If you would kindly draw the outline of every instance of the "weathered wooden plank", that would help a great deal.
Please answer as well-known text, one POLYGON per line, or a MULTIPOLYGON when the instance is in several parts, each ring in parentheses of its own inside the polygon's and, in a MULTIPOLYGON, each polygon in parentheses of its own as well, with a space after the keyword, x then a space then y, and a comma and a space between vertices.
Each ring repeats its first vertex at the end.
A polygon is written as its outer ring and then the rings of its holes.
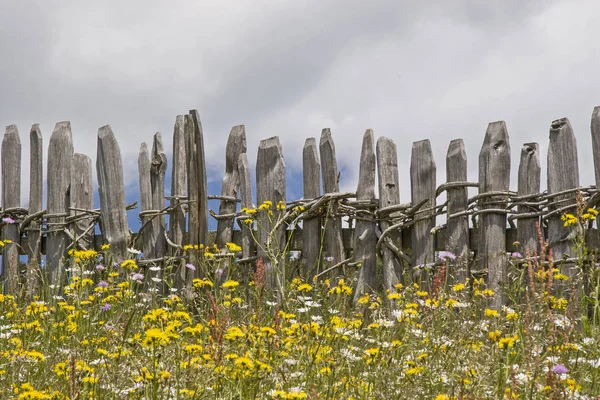
MULTIPOLYGON (((252 201, 252 187, 250 171, 247 155, 245 152, 238 155, 238 167, 237 165, 239 180, 241 207, 249 209, 254 208, 252 201)), ((242 257, 247 258, 253 256, 255 253, 255 245, 254 240, 250 231, 252 227, 251 225, 244 223, 241 230, 241 237, 242 257)))
MULTIPOLYGON (((185 122, 183 115, 178 115, 174 124, 171 188, 171 195, 170 206, 175 209, 169 213, 169 239, 175 244, 182 246, 186 227, 185 205, 175 206, 187 196, 186 181, 186 171, 187 173, 185 122)), ((178 262, 176 262, 174 268, 174 284, 176 288, 182 289, 187 281, 187 271, 185 259, 178 262)), ((174 254, 176 250, 170 249, 170 254, 174 254)))
MULTIPOLYGON (((341 218, 337 216, 338 202, 330 202, 328 209, 323 221, 325 233, 325 255, 329 262, 324 268, 334 265, 344 260, 345 256, 344 251, 341 233, 342 225, 341 218)), ((324 193, 332 193, 339 192, 339 176, 335 151, 335 146, 329 127, 322 130, 319 147, 320 151, 321 169, 324 193)), ((340 271, 334 271, 335 274, 340 271)))
MULTIPOLYGON (((570 189, 579 187, 579 176, 577 146, 575 137, 570 123, 567 118, 562 118, 552 122, 550 130, 547 165, 548 194, 555 193, 570 189)), ((565 227, 560 214, 548 219, 548 240, 553 253, 554 260, 559 260, 566 254, 576 256, 576 247, 569 234, 572 227, 565 227)), ((549 204, 548 209, 552 210, 573 204, 574 208, 570 213, 576 213, 575 207, 576 203, 575 194, 567 194, 554 197, 553 201, 563 201, 558 206, 549 204)), ((564 273, 571 278, 575 277, 576 270, 575 265, 569 264, 561 267, 564 273)))
MULTIPOLYGON (((186 145, 184 127, 184 119, 183 115, 178 115, 175 122, 173 138, 173 159, 171 185, 171 196, 184 197, 187 195, 186 190, 186 145)), ((186 228, 185 226, 186 218, 183 205, 175 208, 170 214, 169 221, 169 237, 172 242, 179 245, 183 245, 183 234, 186 228)), ((170 201, 171 208, 181 201, 181 200, 174 199, 170 201)))
MULTIPOLYGON (((478 252, 479 261, 478 268, 488 270, 488 287, 496 292, 492 305, 498 309, 503 302, 500 286, 506 280, 507 274, 506 239, 506 214, 500 213, 485 213, 480 215, 480 237, 478 252)), ((489 124, 479 156, 479 194, 494 191, 508 191, 510 180, 510 148, 508 132, 504 121, 497 121, 489 124)), ((480 200, 480 209, 487 209, 492 208, 497 209, 506 207, 507 196, 492 196, 480 200)))
POLYGON ((258 217, 259 224, 258 237, 258 255, 263 258, 266 274, 267 284, 272 288, 282 285, 284 262, 285 257, 280 254, 285 242, 284 224, 275 233, 277 240, 272 241, 272 248, 266 248, 268 237, 274 227, 275 218, 269 219, 269 211, 277 213, 276 207, 279 201, 286 202, 286 187, 285 164, 281 145, 278 137, 272 137, 260 141, 258 151, 256 169, 257 201, 260 206, 266 201, 272 201, 271 210, 259 210, 258 217))
MULTIPOLYGON (((541 171, 539 149, 539 143, 525 143, 522 148, 518 176, 518 195, 521 196, 532 194, 540 193, 541 177, 541 171)), ((539 255, 540 245, 539 247, 538 231, 539 217, 534 217, 530 218, 522 218, 517 220, 517 236, 521 253, 523 256, 530 255, 539 255)), ((518 214, 533 213, 540 211, 538 206, 522 205, 518 207, 518 214)))
POLYGON ((126 212, 123 171, 120 149, 117 141, 110 126, 106 125, 100 128, 98 134, 96 167, 99 187, 99 193, 103 234, 110 245, 112 254, 117 262, 123 262, 127 257, 127 248, 129 241, 129 230, 126 212))
MULTIPOLYGON (((381 137, 377 140, 376 149, 376 157, 378 177, 379 199, 379 207, 381 208, 398 204, 400 200, 397 154, 397 149, 395 143, 390 139, 386 137, 381 137)), ((398 283, 403 274, 402 265, 391 249, 384 245, 382 253, 383 261, 383 279, 384 289, 391 290, 398 283)), ((393 245, 402 249, 402 231, 394 231, 390 236, 393 245)), ((382 232, 391 226, 390 222, 382 220, 378 223, 382 232)))
POLYGON ((596 106, 593 110, 591 121, 591 126, 592 146, 593 156, 595 175, 595 184, 597 188, 600 188, 600 106, 596 106))
MULTIPOLYGON (((234 198, 238 198, 238 191, 240 180, 238 170, 239 155, 246 152, 246 138, 244 125, 233 126, 230 132, 226 146, 225 163, 225 174, 222 181, 222 186, 221 195, 234 198)), ((226 243, 231 242, 233 227, 233 218, 228 219, 219 219, 217 226, 217 246, 222 249, 226 243)), ((236 212, 236 202, 227 200, 221 200, 219 210, 219 215, 232 214, 236 212)))
MULTIPOLYGON (((153 142, 150 169, 150 178, 152 194, 152 209, 159 211, 165 208, 164 187, 165 189, 165 177, 167 166, 167 158, 163 148, 162 135, 157 131, 153 137, 153 142)), ((153 218, 152 225, 155 253, 155 257, 164 257, 166 253, 165 224, 164 214, 153 218)))
MULTIPOLYGON (((75 208, 93 210, 92 166, 91 159, 87 156, 76 152, 73 157, 73 166, 72 170, 70 194, 71 202, 71 207, 75 208)), ((93 220, 92 216, 78 220, 72 224, 73 235, 77 241, 77 247, 88 249, 92 243, 93 237, 93 229, 84 235, 93 220)), ((82 213, 71 209, 71 215, 78 215, 82 213)))
MULTIPOLYGON (((185 116, 185 123, 186 146, 188 198, 190 202, 188 210, 188 243, 191 245, 206 244, 208 232, 208 205, 204 151, 202 125, 197 111, 191 110, 189 114, 185 116)), ((190 279, 203 275, 203 271, 199 267, 190 274, 190 279)), ((193 254, 190 258, 190 262, 198 267, 198 260, 197 255, 193 254)))
MULTIPOLYGON (((377 290, 376 273, 376 246, 375 221, 369 221, 361 219, 356 222, 354 245, 354 261, 361 261, 362 263, 354 296, 354 302, 366 292, 377 290)), ((367 129, 363 137, 359 171, 359 177, 356 195, 357 200, 373 200, 375 197, 375 178, 376 162, 373 130, 367 129)))
POLYGON ((207 182, 207 178, 205 162, 205 153, 204 146, 203 131, 198 111, 196 110, 191 110, 190 113, 192 117, 193 125, 193 142, 195 145, 196 162, 195 166, 197 173, 197 186, 195 189, 198 193, 198 199, 197 203, 198 211, 198 237, 199 243, 205 243, 208 232, 208 203, 207 182))
MULTIPOLYGON (((30 131, 30 185, 28 209, 30 215, 37 213, 43 209, 43 138, 38 124, 34 124, 30 131)), ((26 276, 27 297, 30 301, 38 293, 38 289, 42 278, 42 272, 40 267, 41 253, 41 226, 39 222, 33 221, 26 229, 27 238, 23 241, 28 260, 26 276)))
MULTIPOLYGON (((16 125, 8 125, 3 138, 1 151, 2 173, 2 209, 20 207, 21 159, 21 144, 18 130, 16 125)), ((4 284, 4 290, 6 294, 17 295, 19 290, 20 272, 18 269, 20 237, 19 226, 17 223, 7 223, 2 229, 2 239, 13 241, 4 245, 2 253, 2 268, 0 281, 4 284)))
MULTIPOLYGON (((152 210, 152 194, 150 172, 150 162, 147 144, 143 142, 140 147, 140 150, 138 156, 138 171, 140 195, 140 207, 142 212, 152 210)), ((141 250, 145 257, 151 259, 155 258, 154 244, 156 241, 154 237, 154 233, 151 223, 146 224, 151 217, 149 216, 142 216, 140 218, 142 225, 145 225, 144 231, 140 232, 141 236, 136 242, 139 247, 141 244, 141 250)))
MULTIPOLYGON (((411 198, 412 204, 416 204, 424 200, 427 200, 421 210, 432 209, 415 215, 415 220, 417 220, 412 227, 412 250, 413 248, 412 261, 413 267, 425 265, 434 261, 434 249, 431 231, 435 226, 435 215, 432 208, 436 206, 436 167, 432 152, 430 141, 428 139, 419 141, 413 143, 411 159, 410 173, 411 187, 411 198)), ((426 281, 427 277, 427 272, 421 268, 413 270, 413 276, 416 281, 426 281)))
MULTIPOLYGON (((450 270, 450 273, 457 282, 464 282, 469 275, 469 231, 468 216, 464 216, 452 218, 447 220, 447 228, 449 237, 449 241, 447 245, 447 250, 455 254, 457 258, 454 264, 454 270, 450 270)), ((467 182, 467 158, 464 143, 462 139, 455 139, 450 142, 446 158, 446 177, 448 183, 455 182, 467 182)), ((460 187, 458 188, 452 188, 447 190, 447 214, 450 215, 465 211, 468 205, 468 187, 460 187)))
MULTIPOLYGON (((318 273, 321 260, 320 255, 322 242, 321 229, 321 222, 319 216, 303 219, 302 225, 303 231, 303 244, 302 257, 303 269, 302 273, 303 277, 307 279, 318 273)), ((305 142, 303 150, 303 195, 304 199, 313 199, 319 197, 321 193, 321 182, 320 163, 317 145, 315 138, 308 138, 305 142)))
MULTIPOLYGON (((191 245, 195 245, 199 244, 198 228, 199 214, 198 200, 199 196, 198 189, 198 178, 197 157, 198 159, 194 130, 194 124, 191 114, 184 115, 184 131, 186 138, 186 157, 187 185, 188 199, 190 202, 188 209, 188 230, 187 243, 191 245)), ((191 262, 197 264, 198 259, 192 256, 191 262)), ((195 276, 196 274, 191 274, 195 276)))
MULTIPOLYGON (((47 176, 47 209, 49 214, 64 214, 69 212, 68 208, 70 204, 70 192, 72 161, 74 153, 71 128, 69 120, 57 123, 49 141, 47 176)), ((47 283, 60 286, 66 281, 65 270, 66 264, 64 258, 69 239, 65 232, 57 230, 47 234, 46 267, 47 283)), ((57 223, 64 223, 64 217, 51 218, 50 222, 57 223)))

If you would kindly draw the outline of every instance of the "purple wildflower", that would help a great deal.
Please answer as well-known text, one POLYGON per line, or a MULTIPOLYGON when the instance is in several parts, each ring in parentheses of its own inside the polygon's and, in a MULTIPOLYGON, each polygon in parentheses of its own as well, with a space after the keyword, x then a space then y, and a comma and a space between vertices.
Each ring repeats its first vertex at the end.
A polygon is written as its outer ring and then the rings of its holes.
POLYGON ((104 265, 99 264, 97 265, 96 266, 96 270, 99 271, 104 271, 105 269, 104 265))
POLYGON ((107 311, 111 309, 111 305, 107 303, 106 303, 101 307, 102 311, 107 311))
POLYGON ((2 221, 6 223, 11 224, 15 223, 15 219, 14 221, 13 219, 9 217, 6 217, 2 218, 2 221))
POLYGON ((512 257, 517 258, 522 258, 522 256, 520 252, 512 252, 511 255, 512 257))
POLYGON ((187 268, 193 271, 196 271, 196 267, 192 264, 191 263, 187 263, 186 265, 186 269, 187 268))
POLYGON ((140 280, 144 279, 144 275, 139 273, 135 273, 131 275, 133 280, 142 281, 140 280))
POLYGON ((456 259, 456 255, 454 253, 447 251, 441 251, 438 253, 438 257, 441 259, 447 258, 453 261, 456 259))
POLYGON ((101 281, 98 283, 98 287, 102 288, 106 288, 110 285, 105 281, 101 281))
POLYGON ((556 364, 552 369, 553 372, 558 375, 565 374, 569 371, 568 370, 563 364, 556 364))

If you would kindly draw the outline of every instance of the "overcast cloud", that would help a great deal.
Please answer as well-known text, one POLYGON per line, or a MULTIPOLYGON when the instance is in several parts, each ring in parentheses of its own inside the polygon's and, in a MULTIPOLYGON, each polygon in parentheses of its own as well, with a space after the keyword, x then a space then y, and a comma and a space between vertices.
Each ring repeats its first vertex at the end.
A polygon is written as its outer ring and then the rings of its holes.
POLYGON ((169 153, 175 116, 198 108, 204 128, 210 179, 220 181, 223 171, 226 136, 233 125, 246 124, 249 159, 254 164, 259 140, 277 134, 281 139, 288 168, 300 171, 302 146, 306 137, 319 137, 322 127, 331 128, 336 145, 342 190, 355 190, 362 134, 371 127, 377 136, 390 136, 398 146, 402 201, 410 201, 408 174, 412 141, 430 138, 437 164, 438 185, 445 181, 445 155, 450 139, 464 137, 469 159, 469 180, 477 180, 477 158, 488 122, 506 120, 511 139, 513 179, 510 186, 516 189, 516 173, 522 143, 536 140, 541 146, 544 177, 549 126, 552 120, 568 116, 577 135, 582 185, 594 184, 589 123, 593 107, 600 104, 599 66, 600 4, 597 0, 533 1, 517 0, 361 1, 336 0, 270 1, 84 1, 0 1, 0 125, 18 124, 23 145, 23 202, 27 201, 29 130, 32 123, 40 123, 46 146, 56 121, 71 120, 76 151, 95 158, 97 129, 110 123, 121 145, 127 184, 136 189, 138 148, 142 140, 150 143, 153 132, 161 131, 169 153))

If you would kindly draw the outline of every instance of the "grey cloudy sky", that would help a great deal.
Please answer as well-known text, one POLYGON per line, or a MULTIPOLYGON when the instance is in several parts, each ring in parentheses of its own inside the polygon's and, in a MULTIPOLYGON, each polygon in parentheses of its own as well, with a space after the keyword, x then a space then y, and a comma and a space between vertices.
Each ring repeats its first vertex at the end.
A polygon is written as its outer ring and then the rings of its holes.
MULTIPOLYGON (((40 123, 46 144, 56 121, 71 120, 76 151, 90 155, 95 162, 97 129, 110 123, 120 143, 128 185, 136 186, 139 144, 160 131, 169 150, 175 116, 193 108, 199 109, 205 131, 206 155, 212 179, 219 181, 223 172, 225 139, 232 125, 246 124, 249 157, 253 165, 259 139, 280 135, 288 168, 301 168, 301 149, 306 137, 319 136, 322 128, 331 127, 337 150, 342 190, 355 189, 362 134, 371 127, 377 136, 390 136, 398 146, 402 201, 410 200, 408 171, 412 141, 431 138, 438 169, 438 185, 445 180, 445 154, 451 138, 464 137, 469 159, 469 180, 477 180, 477 158, 488 122, 505 119, 511 139, 514 178, 522 142, 539 141, 544 163, 551 120, 569 116, 578 141, 582 185, 594 183, 589 124, 593 107, 600 104, 600 40, 600 2, 595 0, 533 1, 520 0, 358 1, 341 0, 245 1, 14 1, 0 1, 0 124, 18 124, 25 154, 29 151, 28 135, 31 124, 40 123)), ((28 157, 23 158, 23 182, 28 182, 28 157)))

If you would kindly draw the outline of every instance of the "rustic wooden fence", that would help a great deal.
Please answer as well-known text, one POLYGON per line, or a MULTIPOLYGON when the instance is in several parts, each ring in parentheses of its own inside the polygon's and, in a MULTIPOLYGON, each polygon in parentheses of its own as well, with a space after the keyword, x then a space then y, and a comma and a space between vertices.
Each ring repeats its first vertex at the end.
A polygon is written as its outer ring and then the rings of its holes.
MULTIPOLYGON (((117 262, 125 260, 131 247, 142 250, 144 257, 140 264, 163 264, 168 256, 175 264, 175 283, 181 286, 200 273, 184 267, 186 262, 197 262, 202 253, 184 254, 183 245, 215 244, 222 249, 228 241, 242 245, 237 261, 245 266, 263 256, 271 284, 275 285, 283 258, 275 249, 289 243, 288 250, 301 250, 301 274, 308 277, 343 273, 346 265, 361 266, 355 297, 374 287, 390 288, 403 279, 404 272, 411 271, 414 279, 426 282, 437 265, 436 251, 449 251, 458 257, 451 275, 461 281, 471 274, 486 276, 490 287, 496 290, 506 278, 509 252, 534 255, 540 252, 537 227, 541 224, 544 237, 548 239, 555 259, 574 257, 569 228, 564 226, 560 216, 576 208, 576 192, 580 192, 587 207, 596 207, 600 200, 600 106, 594 109, 591 125, 596 184, 585 188, 579 185, 576 139, 567 118, 552 121, 549 140, 547 190, 541 191, 539 144, 524 143, 520 155, 517 193, 509 190, 511 162, 509 136, 504 121, 490 123, 480 152, 478 182, 467 181, 467 162, 463 139, 451 140, 446 157, 446 182, 436 188, 436 167, 429 139, 413 143, 410 170, 411 202, 400 203, 396 144, 390 138, 380 137, 375 141, 374 131, 366 130, 363 139, 357 192, 340 194, 334 139, 329 129, 323 129, 318 146, 315 138, 307 138, 303 151, 303 199, 286 199, 286 165, 278 136, 260 141, 256 166, 256 197, 258 205, 271 200, 273 216, 263 209, 254 214, 245 211, 254 207, 244 125, 232 127, 227 144, 221 195, 208 195, 202 125, 197 110, 176 118, 173 135, 171 194, 165 198, 165 176, 168 162, 159 132, 154 135, 151 148, 142 142, 138 159, 141 227, 137 235, 130 232, 125 211, 138 205, 126 205, 120 148, 109 125, 98 129, 96 170, 99 187, 100 209, 93 209, 91 158, 74 152, 70 122, 58 122, 49 140, 47 167, 47 205, 42 207, 42 135, 37 124, 30 131, 30 184, 28 208, 20 207, 21 145, 16 125, 7 126, 1 149, 2 181, 2 279, 6 293, 35 293, 42 277, 50 284, 64 283, 68 249, 98 249, 108 242, 117 262), (208 208, 209 198, 221 201, 218 214, 208 208), (19 254, 28 255, 26 270, 19 271, 19 254), (209 216, 217 220, 217 232, 208 232, 209 216), (477 187, 480 193, 469 199, 468 187, 477 187), (435 217, 445 215, 446 224, 437 227, 435 217), (435 200, 445 191, 447 200, 439 205, 435 200), (40 268, 41 254, 46 254, 46 267, 40 268), (342 219, 349 221, 350 228, 343 228, 342 219), (93 234, 98 224, 102 235, 93 234), (383 271, 377 273, 378 257, 383 271), (255 215, 256 222, 243 223, 255 215), (301 220, 301 227, 288 228, 301 220)), ((587 230, 588 246, 598 248, 598 230, 587 230)))

